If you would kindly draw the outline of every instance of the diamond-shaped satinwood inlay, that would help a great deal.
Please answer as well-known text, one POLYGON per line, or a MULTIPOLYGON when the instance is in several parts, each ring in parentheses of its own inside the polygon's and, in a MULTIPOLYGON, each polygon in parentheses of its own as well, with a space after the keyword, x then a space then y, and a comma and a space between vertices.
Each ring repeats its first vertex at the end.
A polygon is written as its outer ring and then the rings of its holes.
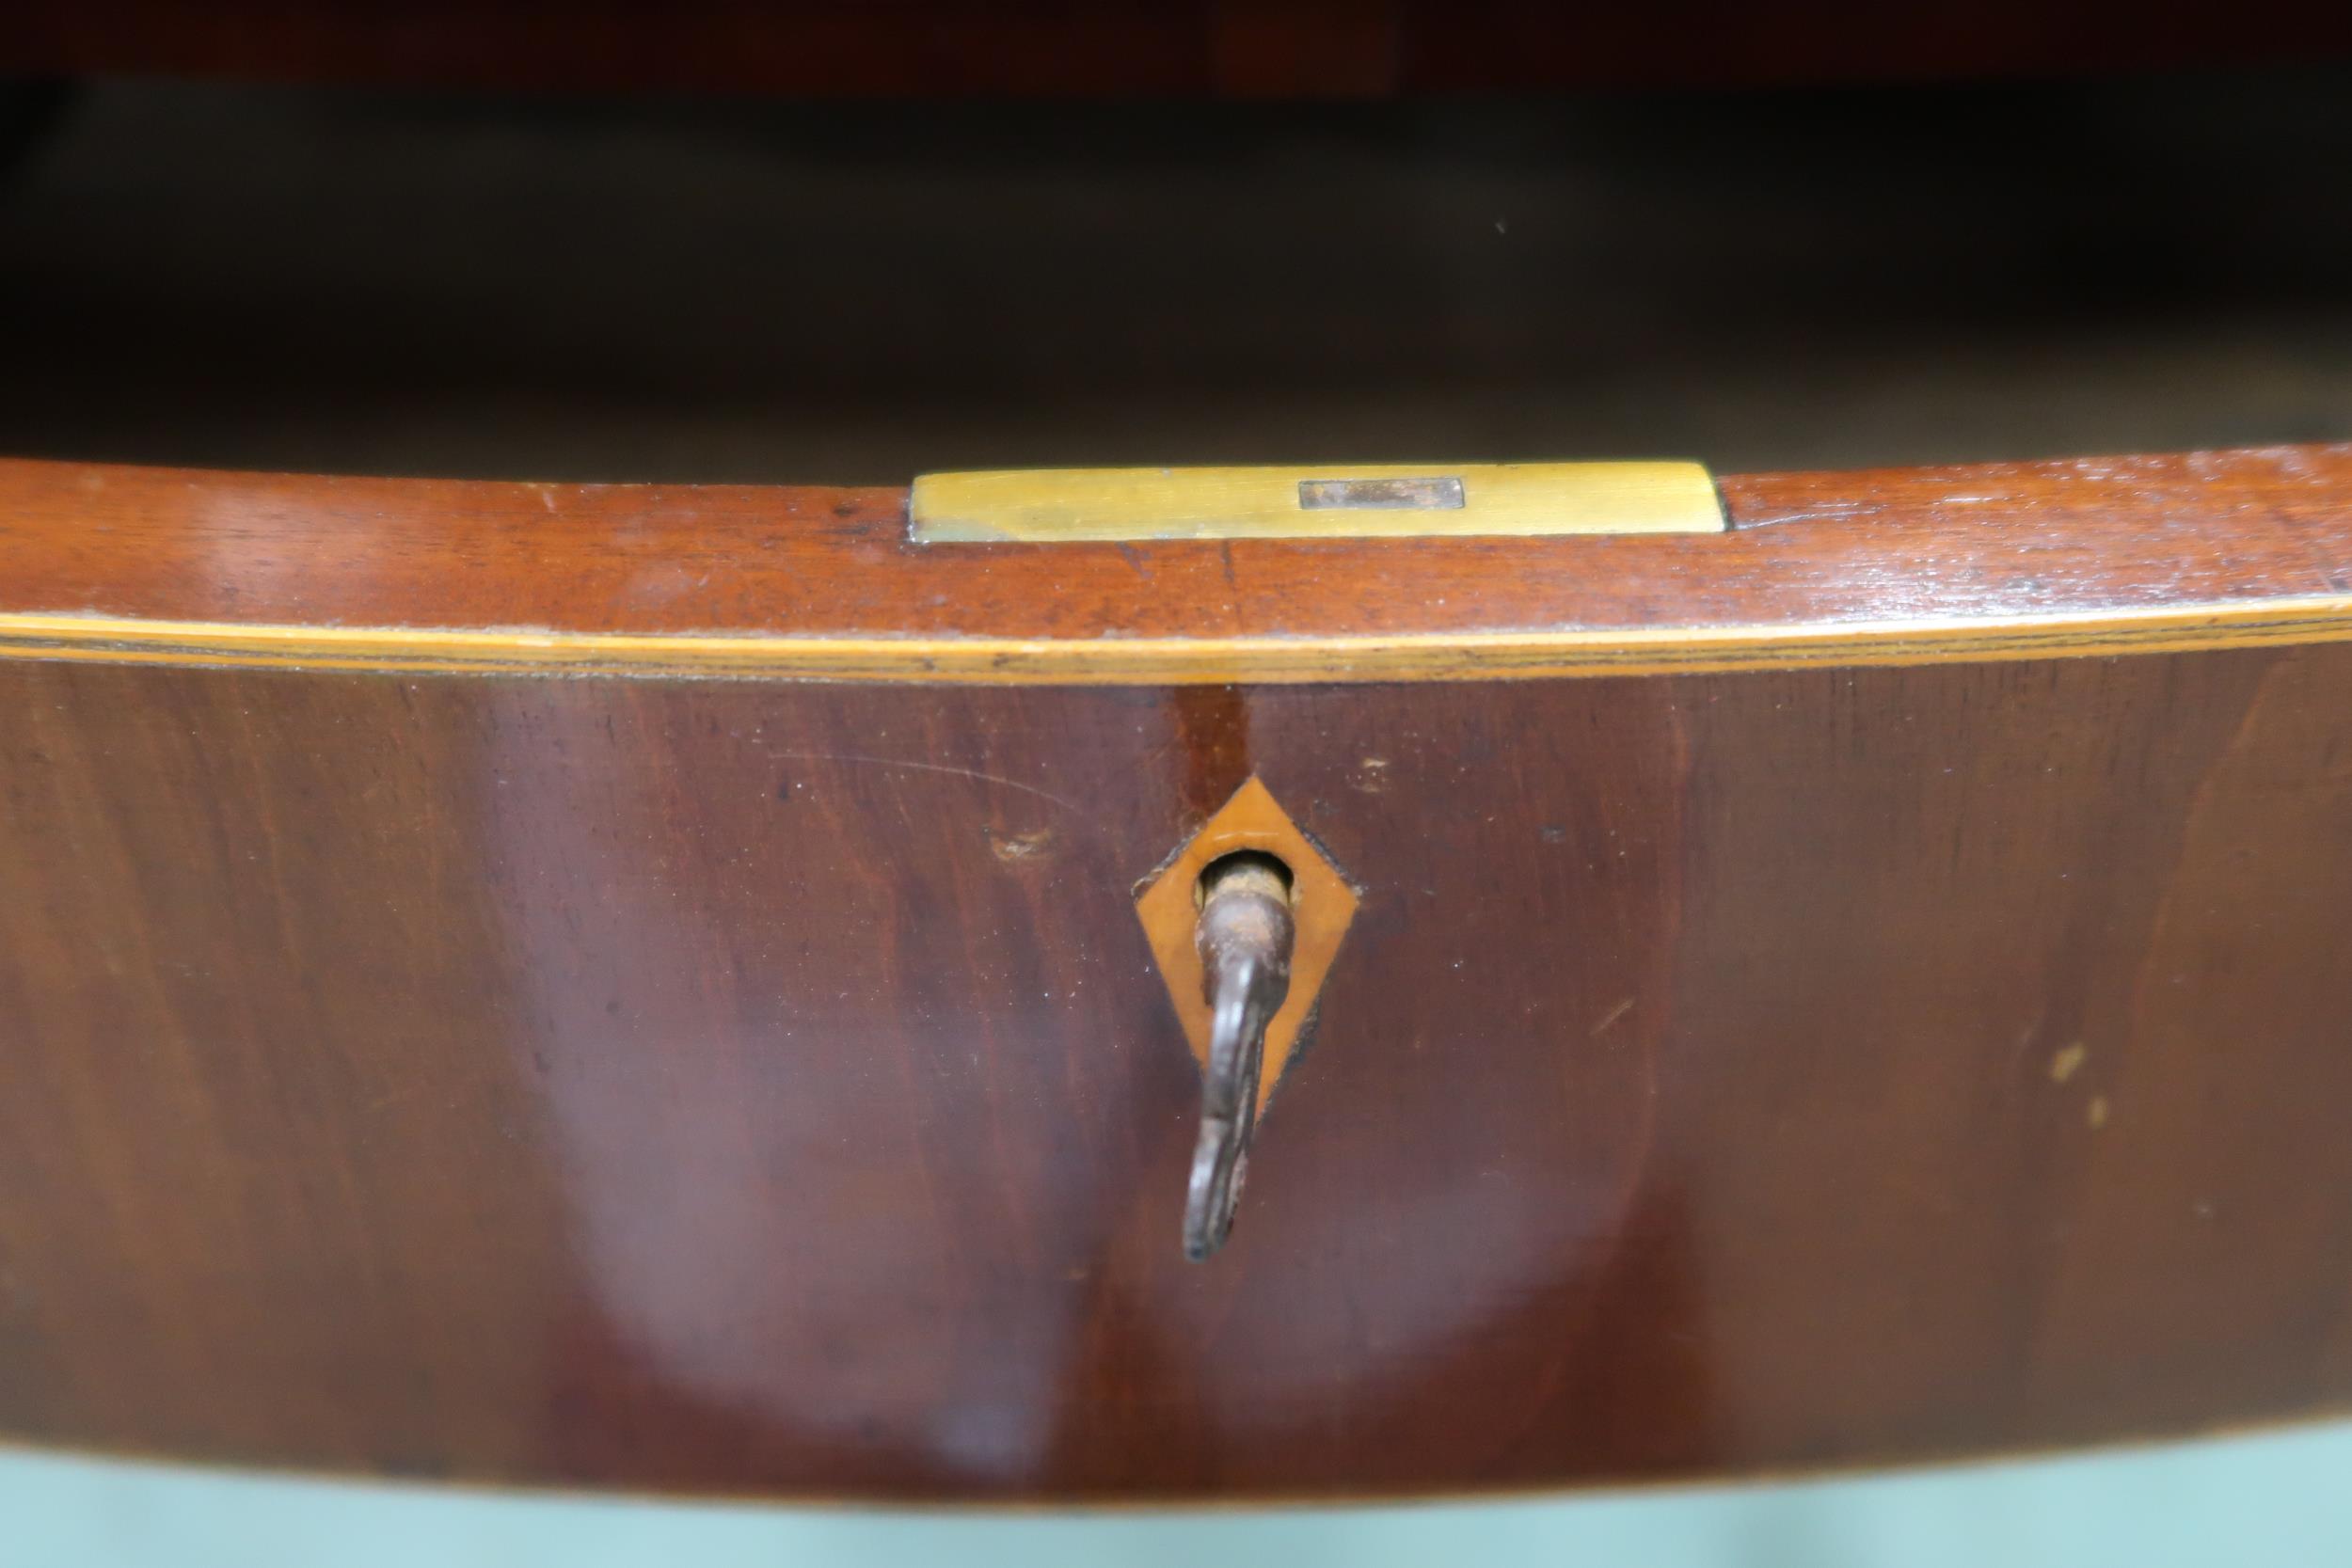
POLYGON ((1192 1052, 1206 1066, 1211 1034, 1211 1012, 1203 991, 1202 963, 1196 944, 1200 875, 1214 861, 1239 851, 1255 851, 1278 858, 1290 872, 1295 937, 1288 995, 1267 1027, 1257 1102, 1262 1110, 1274 1092, 1314 1009, 1321 988, 1357 910, 1359 894, 1294 823, 1263 783, 1253 776, 1215 814, 1137 896, 1136 910, 1192 1052))

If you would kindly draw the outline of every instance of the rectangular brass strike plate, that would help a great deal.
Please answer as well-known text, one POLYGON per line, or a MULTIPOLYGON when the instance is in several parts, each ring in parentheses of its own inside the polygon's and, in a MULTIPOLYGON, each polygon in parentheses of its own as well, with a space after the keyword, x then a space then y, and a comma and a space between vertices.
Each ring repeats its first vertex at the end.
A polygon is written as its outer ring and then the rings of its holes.
POLYGON ((1719 532, 1726 526, 1714 484, 1704 466, 1684 462, 1597 462, 1562 464, 1402 465, 974 471, 923 475, 914 482, 911 506, 912 536, 916 543, 994 541, 1055 542, 1269 538, 1332 538, 1719 532))

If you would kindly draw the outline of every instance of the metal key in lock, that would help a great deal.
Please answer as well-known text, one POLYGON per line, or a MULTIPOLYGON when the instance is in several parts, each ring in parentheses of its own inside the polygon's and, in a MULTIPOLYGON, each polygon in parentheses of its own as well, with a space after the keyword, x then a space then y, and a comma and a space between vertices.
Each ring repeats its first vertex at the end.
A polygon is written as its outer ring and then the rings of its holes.
POLYGON ((1201 1119, 1186 1187, 1182 1241, 1188 1259, 1205 1260, 1224 1243, 1266 1106, 1314 1031, 1317 1006, 1363 894, 1280 806, 1262 780, 1252 775, 1136 887, 1136 913, 1200 1079, 1201 1119))
POLYGON ((1184 1232, 1185 1257, 1202 1261, 1223 1244, 1246 1174, 1249 1142, 1255 1127, 1267 1027, 1288 995, 1295 934, 1290 873, 1271 855, 1245 852, 1216 861, 1201 875, 1196 940, 1213 1027, 1202 1079, 1201 1121, 1188 1183, 1184 1232))

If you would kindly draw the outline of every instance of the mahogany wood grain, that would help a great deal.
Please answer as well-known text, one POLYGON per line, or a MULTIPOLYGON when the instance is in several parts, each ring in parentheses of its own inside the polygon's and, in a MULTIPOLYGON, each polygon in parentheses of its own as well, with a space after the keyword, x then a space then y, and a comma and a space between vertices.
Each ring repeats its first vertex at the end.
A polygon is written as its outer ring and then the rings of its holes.
POLYGON ((2190 1431, 2352 1405, 2352 1053, 2344 1048, 2352 974, 2352 646, 2061 661, 1631 679, 1156 691, 307 673, 7 662, 0 674, 0 1429, 26 1440, 425 1477, 779 1495, 998 1498, 1373 1495, 1785 1470, 2190 1431), (1253 772, 1365 891, 1305 1053, 1271 1106, 1232 1243, 1206 1267, 1182 1261, 1176 1233, 1198 1081, 1130 907, 1133 885, 1253 772))
POLYGON ((2085 628, 2133 611, 2352 594, 2352 443, 2169 455, 1723 479, 1731 532, 1692 536, 914 546, 907 541, 903 488, 539 484, 247 474, 0 459, 0 615, 39 613, 255 626, 501 628, 600 633, 1031 639, 1087 643, 1161 637, 1222 639, 1950 623, 2036 617, 2085 628))
POLYGON ((912 547, 898 491, 436 483, 0 463, 0 621, 477 627, 1062 640, 1615 627, 2050 622, 2076 654, 1881 669, 1861 641, 1843 667, 1580 679, 1143 686, 637 678, 137 666, 11 642, 0 688, 0 1432, 26 1440, 425 1477, 798 1496, 1005 1498, 1360 1496, 1731 1474, 2105 1440, 2352 1409, 2351 1054, 2352 644, 2328 643, 2352 585, 2352 447, 1724 481, 1735 529, 1713 538, 912 547), (1232 1243, 1199 1268, 1177 1246, 1198 1077, 1132 907, 1136 888, 1253 775, 1363 895, 1260 1137, 1232 1243), (2336 603, 2284 644, 2099 657, 2101 626, 2145 610, 2336 603))

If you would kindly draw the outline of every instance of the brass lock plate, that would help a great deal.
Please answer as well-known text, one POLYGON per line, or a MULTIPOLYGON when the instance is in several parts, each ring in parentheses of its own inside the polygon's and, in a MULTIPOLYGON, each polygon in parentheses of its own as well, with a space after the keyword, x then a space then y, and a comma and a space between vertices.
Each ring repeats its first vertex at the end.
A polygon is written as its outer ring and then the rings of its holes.
POLYGON ((910 517, 914 542, 1125 542, 1194 539, 1416 537, 1721 532, 1727 524, 1708 470, 1689 462, 1607 462, 1603 463, 1353 466, 972 471, 923 475, 914 483, 910 517))

